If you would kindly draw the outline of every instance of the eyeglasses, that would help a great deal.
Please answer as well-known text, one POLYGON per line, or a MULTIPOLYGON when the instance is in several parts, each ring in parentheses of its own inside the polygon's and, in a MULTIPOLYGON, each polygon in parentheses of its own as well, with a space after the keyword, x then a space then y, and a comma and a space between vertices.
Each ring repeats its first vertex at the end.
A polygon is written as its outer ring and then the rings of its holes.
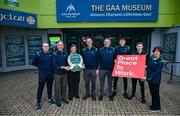
POLYGON ((50 47, 48 46, 42 46, 45 47, 50 47))

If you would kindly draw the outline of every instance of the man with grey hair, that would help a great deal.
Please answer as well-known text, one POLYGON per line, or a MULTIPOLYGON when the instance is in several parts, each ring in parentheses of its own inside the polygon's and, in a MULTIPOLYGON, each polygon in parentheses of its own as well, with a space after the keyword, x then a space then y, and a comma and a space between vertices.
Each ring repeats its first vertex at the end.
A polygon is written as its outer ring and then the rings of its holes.
POLYGON ((55 82, 54 86, 55 98, 55 102, 58 107, 61 107, 62 101, 67 104, 69 103, 67 99, 67 86, 68 82, 67 77, 67 72, 69 69, 67 61, 68 54, 64 51, 64 43, 61 41, 60 40, 57 44, 57 49, 53 54, 53 61, 54 77, 55 82))
POLYGON ((112 80, 113 82, 112 72, 114 64, 115 55, 115 51, 113 47, 110 47, 111 43, 111 42, 110 38, 105 38, 104 41, 104 47, 100 48, 99 53, 99 75, 100 89, 100 93, 99 100, 102 101, 103 99, 104 93, 104 89, 105 79, 107 76, 108 86, 109 98, 112 102, 113 101, 112 90, 112 80))

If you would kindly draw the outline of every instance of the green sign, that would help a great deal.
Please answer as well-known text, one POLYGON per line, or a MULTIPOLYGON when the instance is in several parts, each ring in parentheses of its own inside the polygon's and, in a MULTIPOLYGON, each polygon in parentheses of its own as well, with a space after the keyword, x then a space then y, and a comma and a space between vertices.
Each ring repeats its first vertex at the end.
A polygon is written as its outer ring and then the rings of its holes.
POLYGON ((9 6, 18 7, 19 5, 20 4, 16 1, 18 0, 5 0, 4 4, 9 6))
POLYGON ((53 36, 49 37, 51 47, 55 47, 58 41, 60 41, 62 39, 58 36, 53 36))

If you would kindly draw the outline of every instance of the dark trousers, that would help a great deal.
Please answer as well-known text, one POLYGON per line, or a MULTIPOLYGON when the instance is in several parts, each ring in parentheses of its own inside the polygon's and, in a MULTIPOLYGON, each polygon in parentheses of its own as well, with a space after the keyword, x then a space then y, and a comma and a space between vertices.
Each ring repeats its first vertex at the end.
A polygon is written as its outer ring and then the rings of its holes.
POLYGON ((160 98, 159 91, 160 85, 154 84, 150 82, 148 82, 149 87, 151 96, 152 98, 152 106, 151 104, 152 108, 159 109, 160 109, 161 105, 160 107, 160 98))
POLYGON ((103 97, 104 92, 104 88, 105 78, 107 75, 108 88, 109 96, 112 96, 112 82, 113 78, 112 75, 112 71, 104 70, 100 70, 99 73, 100 88, 100 96, 101 94, 103 97))
POLYGON ((139 80, 141 79, 132 78, 132 96, 135 96, 136 91, 137 79, 139 82, 141 93, 141 97, 144 98, 145 96, 145 92, 144 83, 146 82, 139 80))
POLYGON ((51 75, 50 77, 48 77, 44 80, 40 80, 39 78, 38 84, 37 97, 37 103, 41 103, 41 100, 43 91, 45 84, 46 83, 48 95, 48 99, 52 99, 52 92, 53 78, 51 75))
POLYGON ((85 88, 86 90, 86 95, 90 95, 90 81, 91 83, 91 94, 92 96, 96 94, 95 90, 96 88, 96 70, 93 70, 85 69, 84 72, 85 88))
MULTIPOLYGON (((116 77, 115 77, 113 81, 113 90, 116 91, 117 90, 117 86, 118 80, 120 78, 116 77)), ((127 78, 123 78, 124 92, 125 94, 127 91, 127 78)))
POLYGON ((67 83, 68 85, 67 78, 67 74, 62 74, 64 75, 54 75, 54 79, 55 81, 54 85, 55 99, 56 104, 61 104, 61 101, 62 99, 66 99, 67 95, 67 83))
POLYGON ((69 95, 69 99, 71 97, 75 97, 79 96, 79 89, 80 75, 80 71, 75 72, 69 71, 68 76, 68 83, 69 87, 68 91, 69 95))

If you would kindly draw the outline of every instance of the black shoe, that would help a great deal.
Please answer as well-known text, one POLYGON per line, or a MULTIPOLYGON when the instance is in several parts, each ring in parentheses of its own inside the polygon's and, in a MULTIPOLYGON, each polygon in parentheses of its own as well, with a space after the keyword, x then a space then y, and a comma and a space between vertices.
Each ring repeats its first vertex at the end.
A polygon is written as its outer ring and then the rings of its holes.
POLYGON ((55 101, 52 99, 48 99, 48 103, 52 106, 55 106, 55 101))
POLYGON ((144 104, 146 103, 145 97, 144 99, 143 97, 141 102, 144 104))
POLYGON ((150 109, 151 112, 160 112, 162 110, 159 108, 155 108, 151 106, 150 109))
POLYGON ((99 101, 102 101, 103 100, 103 96, 101 94, 99 97, 99 101))
POLYGON ((114 97, 118 94, 117 93, 116 91, 113 91, 112 97, 114 97))
POLYGON ((93 94, 91 97, 93 101, 97 99, 96 98, 93 94))
POLYGON ((73 98, 74 97, 69 97, 70 102, 73 98))
POLYGON ((62 101, 67 104, 69 104, 69 101, 67 99, 63 99, 62 101))
POLYGON ((61 107, 61 104, 56 104, 57 107, 61 107))
POLYGON ((160 110, 153 109, 149 111, 154 112, 156 112, 157 113, 161 111, 162 110, 160 110))
POLYGON ((81 97, 77 96, 76 95, 76 99, 79 99, 81 97))
POLYGON ((89 95, 85 95, 83 98, 83 100, 85 100, 89 98, 89 95))
POLYGON ((152 105, 150 105, 149 108, 150 110, 152 107, 152 105))
POLYGON ((40 110, 41 112, 41 104, 39 103, 37 103, 36 108, 35 110, 39 112, 40 110))
POLYGON ((129 100, 136 98, 135 97, 135 95, 131 95, 129 98, 129 100))
POLYGON ((110 101, 111 101, 115 100, 113 98, 113 96, 109 96, 110 101))
POLYGON ((126 92, 122 95, 126 98, 129 99, 128 94, 126 92))

